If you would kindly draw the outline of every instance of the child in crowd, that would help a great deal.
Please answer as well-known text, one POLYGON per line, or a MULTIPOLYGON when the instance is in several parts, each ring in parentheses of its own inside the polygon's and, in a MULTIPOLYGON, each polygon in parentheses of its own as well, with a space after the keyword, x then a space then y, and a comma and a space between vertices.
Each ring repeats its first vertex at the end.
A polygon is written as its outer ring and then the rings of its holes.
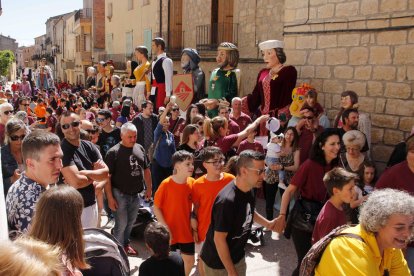
MULTIPOLYGON (((235 176, 231 174, 223 172, 223 167, 226 160, 219 147, 205 147, 200 153, 200 157, 207 172, 207 173, 199 178, 193 183, 192 188, 193 212, 192 211, 191 222, 192 230, 195 235, 196 251, 199 254, 204 243, 211 219, 211 213, 214 201, 217 195, 221 190, 223 188, 235 178, 235 176)), ((200 275, 203 276, 204 274, 203 264, 201 259, 199 259, 198 266, 200 275)))
POLYGON ((351 201, 348 210, 347 209, 348 218, 352 224, 359 224, 358 216, 359 218, 359 208, 363 202, 367 199, 368 196, 374 189, 376 179, 375 174, 376 170, 373 162, 367 160, 362 163, 359 170, 359 179, 358 183, 355 187, 355 196, 351 201))
POLYGON ((157 222, 152 222, 146 228, 144 234, 144 238, 146 246, 151 251, 151 257, 144 261, 139 268, 139 275, 146 276, 185 276, 184 265, 183 260, 179 254, 175 252, 170 252, 170 248, 169 244, 170 238, 170 234, 165 226, 157 222))
POLYGON ((364 161, 361 165, 360 172, 359 170, 360 188, 362 188, 363 189, 362 194, 370 194, 374 189, 377 178, 376 175, 376 169, 375 164, 371 161, 364 161))
MULTIPOLYGON (((265 173, 265 181, 268 183, 274 183, 277 181, 269 178, 272 175, 270 171, 271 171, 270 166, 277 164, 280 164, 280 158, 281 148, 280 144, 283 140, 284 136, 283 134, 277 135, 272 132, 270 132, 271 136, 271 140, 267 145, 267 150, 265 162, 267 167, 265 173)), ((283 170, 279 170, 278 173, 279 182, 278 186, 283 189, 287 188, 284 182, 285 176, 285 171, 283 170)))
POLYGON ((172 159, 173 175, 162 181, 155 194, 154 203, 154 212, 159 222, 168 227, 171 235, 171 250, 175 251, 179 250, 184 261, 186 275, 188 276, 194 263, 194 254, 195 252, 193 235, 190 223, 190 217, 192 205, 191 194, 191 187, 194 181, 192 177, 194 168, 193 163, 193 155, 185 150, 174 152, 172 159))
POLYGON ((301 113, 304 110, 311 108, 315 111, 315 116, 316 116, 318 120, 320 125, 325 129, 330 127, 330 123, 329 120, 325 114, 324 109, 320 103, 318 103, 317 98, 317 94, 316 90, 312 89, 306 92, 305 97, 305 102, 301 109, 301 113))
POLYGON ((111 78, 112 91, 111 92, 111 100, 112 102, 117 101, 121 101, 122 97, 122 92, 120 84, 120 77, 117 75, 113 75, 111 78))
POLYGON ((337 227, 347 223, 346 215, 343 209, 343 203, 350 203, 354 195, 355 180, 357 179, 357 175, 349 172, 342 168, 337 167, 326 173, 323 179, 326 189, 330 196, 330 199, 325 203, 318 216, 314 228, 312 236, 312 244, 317 242, 331 231, 337 227))
POLYGON ((255 137, 257 134, 257 130, 254 130, 250 132, 245 140, 240 143, 237 152, 237 154, 239 154, 243 151, 246 150, 250 150, 257 151, 263 154, 264 154, 264 150, 263 147, 260 142, 256 141, 255 142, 255 137))

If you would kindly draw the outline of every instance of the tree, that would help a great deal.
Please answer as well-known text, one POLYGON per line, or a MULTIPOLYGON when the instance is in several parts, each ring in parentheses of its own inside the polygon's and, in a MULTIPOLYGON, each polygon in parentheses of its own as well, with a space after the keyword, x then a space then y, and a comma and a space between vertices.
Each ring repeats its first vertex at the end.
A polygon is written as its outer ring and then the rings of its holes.
POLYGON ((2 50, 4 51, 0 51, 0 75, 4 75, 4 76, 8 75, 10 66, 15 59, 14 57, 14 53, 12 51, 8 50, 2 50))

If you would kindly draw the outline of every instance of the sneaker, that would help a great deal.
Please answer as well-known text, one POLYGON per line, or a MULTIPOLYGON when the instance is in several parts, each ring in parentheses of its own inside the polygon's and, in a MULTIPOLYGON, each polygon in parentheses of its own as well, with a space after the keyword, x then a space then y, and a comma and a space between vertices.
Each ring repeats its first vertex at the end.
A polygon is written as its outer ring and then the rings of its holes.
POLYGON ((124 247, 124 249, 127 255, 130 256, 134 257, 138 256, 138 252, 132 247, 128 244, 128 245, 124 247))
POLYGON ((287 189, 287 186, 283 183, 282 182, 278 184, 278 187, 285 190, 287 189))

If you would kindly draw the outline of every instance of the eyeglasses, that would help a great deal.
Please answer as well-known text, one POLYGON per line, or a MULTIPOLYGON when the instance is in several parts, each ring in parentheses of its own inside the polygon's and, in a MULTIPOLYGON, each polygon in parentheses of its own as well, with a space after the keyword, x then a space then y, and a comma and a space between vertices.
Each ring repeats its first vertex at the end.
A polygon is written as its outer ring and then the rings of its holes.
POLYGON ((24 139, 26 135, 24 134, 25 135, 16 136, 18 135, 10 136, 10 138, 13 142, 14 141, 23 140, 24 139))
POLYGON ((264 173, 265 171, 264 167, 263 169, 259 169, 251 168, 247 167, 247 169, 251 170, 256 171, 258 175, 260 175, 264 173))
POLYGON ((219 159, 221 160, 209 161, 205 161, 205 163, 209 164, 213 164, 215 166, 224 165, 225 161, 224 159, 219 159))
POLYGON ((309 120, 311 120, 315 117, 311 116, 303 116, 304 119, 309 120))
POLYGON ((13 110, 7 110, 3 112, 5 115, 13 114, 13 110))
POLYGON ((95 119, 97 123, 101 123, 106 119, 104 118, 97 118, 95 119))
POLYGON ((178 108, 173 108, 172 111, 178 111, 180 109, 178 108))
POLYGON ((70 128, 70 126, 74 127, 78 127, 80 124, 80 122, 79 121, 75 121, 69 124, 65 124, 61 125, 62 129, 66 130, 70 128))

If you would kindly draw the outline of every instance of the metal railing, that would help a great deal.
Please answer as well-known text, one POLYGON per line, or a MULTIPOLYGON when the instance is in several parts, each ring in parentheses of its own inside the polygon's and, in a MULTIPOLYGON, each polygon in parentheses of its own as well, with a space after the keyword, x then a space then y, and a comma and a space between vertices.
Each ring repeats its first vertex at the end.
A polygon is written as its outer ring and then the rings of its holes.
POLYGON ((238 23, 215 23, 213 24, 209 24, 196 26, 196 46, 197 50, 202 51, 202 50, 207 51, 216 50, 218 45, 222 42, 230 42, 236 45, 238 44, 238 23))
POLYGON ((126 70, 126 61, 129 59, 127 55, 125 54, 100 54, 99 53, 97 61, 105 61, 112 60, 114 64, 115 70, 126 70))
POLYGON ((78 10, 75 15, 74 18, 75 18, 75 22, 79 20, 80 19, 84 19, 91 18, 92 16, 92 9, 90 8, 83 8, 85 9, 78 10))

